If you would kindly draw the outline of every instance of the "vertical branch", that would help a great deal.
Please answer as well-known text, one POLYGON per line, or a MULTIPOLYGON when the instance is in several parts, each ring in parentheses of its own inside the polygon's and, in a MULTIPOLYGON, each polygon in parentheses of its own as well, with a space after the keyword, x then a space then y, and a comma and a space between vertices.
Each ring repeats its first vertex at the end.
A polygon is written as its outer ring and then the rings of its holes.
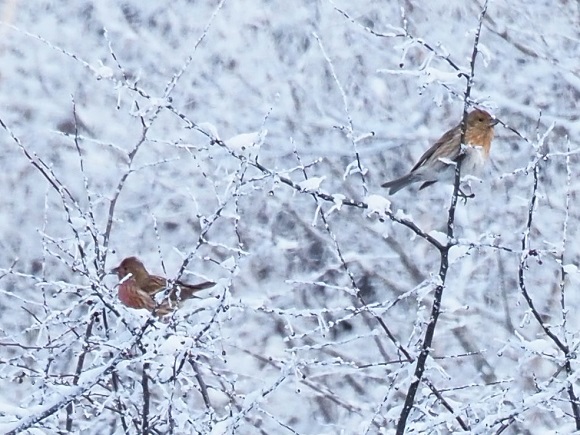
POLYGON ((149 422, 150 400, 150 394, 148 380, 148 371, 150 367, 150 363, 146 361, 143 365, 141 384, 143 396, 142 418, 142 422, 141 433, 144 435, 149 435, 149 422))
POLYGON ((571 179, 572 177, 570 165, 570 142, 568 139, 567 148, 567 152, 565 161, 566 163, 566 187, 565 210, 565 217, 562 230, 563 234, 562 239, 562 243, 560 259, 560 272, 561 276, 560 283, 560 301, 562 312, 562 321, 563 319, 562 327, 564 331, 566 329, 567 313, 565 295, 565 285, 566 271, 564 270, 565 260, 565 255, 568 233, 568 226, 570 214, 571 184, 571 179))
MULTIPOLYGON (((116 403, 117 401, 117 410, 119 414, 124 433, 128 433, 128 427, 126 422, 125 417, 126 408, 120 399, 121 398, 117 398, 116 403)), ((111 374, 111 380, 114 392, 118 393, 119 389, 119 376, 114 370, 111 374)))
MULTIPOLYGON (((572 176, 570 164, 570 142, 569 139, 567 143, 566 166, 566 189, 565 212, 565 218, 563 226, 562 251, 560 258, 561 274, 560 287, 562 315, 562 328, 564 336, 564 341, 566 341, 567 312, 565 296, 565 288, 566 272, 564 268, 565 252, 568 233, 568 226, 570 214, 571 184, 572 176)), ((567 390, 574 417, 577 430, 580 430, 580 405, 572 383, 567 380, 567 390)), ((569 357, 566 355, 565 368, 569 378, 573 373, 569 357)))
POLYGON ((454 221, 459 191, 460 191, 461 170, 461 166, 465 156, 464 145, 466 129, 466 125, 471 92, 473 84, 473 80, 475 73, 475 64, 478 52, 478 48, 483 21, 487 11, 488 1, 486 0, 482 8, 479 18, 478 27, 475 36, 470 64, 470 74, 465 76, 467 82, 464 97, 464 103, 462 119, 461 123, 460 152, 455 169, 455 173, 453 193, 448 213, 447 231, 448 239, 451 240, 454 236, 454 221))
POLYGON ((462 148, 455 169, 454 189, 448 213, 447 230, 448 244, 439 248, 440 256, 439 283, 435 289, 431 314, 419 355, 417 360, 413 379, 409 387, 397 426, 396 434, 400 435, 404 434, 410 414, 414 404, 417 392, 425 371, 427 359, 430 353, 435 330, 441 310, 441 302, 449 266, 449 250, 452 245, 454 237, 454 222, 459 190, 461 165, 463 158, 463 144, 465 136, 468 102, 470 96, 475 70, 475 63, 478 52, 479 39, 483 22, 487 9, 488 0, 486 0, 480 14, 472 52, 469 75, 466 79, 467 83, 464 98, 464 107, 461 125, 461 137, 460 144, 462 148))
MULTIPOLYGON (((119 391, 119 376, 117 371, 112 371, 111 376, 111 381, 113 390, 117 395, 116 401, 118 414, 121 420, 121 424, 123 428, 124 433, 128 433, 128 426, 126 420, 126 414, 125 416, 126 407, 118 395, 119 391)), ((110 331, 108 319, 106 310, 103 307, 101 314, 103 325, 103 329, 105 332, 107 338, 110 338, 110 331)))
MULTIPOLYGON (((84 367, 84 363, 88 352, 89 352, 89 346, 88 341, 92 334, 92 329, 98 315, 98 313, 93 313, 93 314, 85 332, 83 348, 78 360, 73 379, 73 385, 78 385, 79 379, 81 374, 84 367)), ((66 407, 66 421, 65 425, 67 433, 72 431, 73 420, 72 415, 74 411, 74 404, 71 400, 66 407)))
POLYGON ((132 163, 137 153, 145 141, 150 127, 146 125, 145 120, 141 117, 142 131, 141 137, 133 148, 128 154, 128 168, 119 181, 115 190, 112 200, 110 201, 106 226, 103 236, 103 252, 106 254, 108 247, 113 224, 113 219, 116 207, 119 197, 129 175, 133 173, 132 163))
MULTIPOLYGON (((522 253, 518 269, 518 283, 521 292, 534 317, 544 332, 564 354, 565 360, 564 365, 566 372, 569 376, 573 374, 573 370, 570 361, 574 357, 565 341, 565 337, 561 340, 544 321, 541 315, 538 311, 528 291, 525 280, 525 271, 527 268, 527 258, 539 255, 536 250, 530 248, 529 238, 533 221, 534 211, 537 200, 537 193, 539 181, 539 165, 542 159, 538 159, 535 163, 533 169, 533 180, 532 195, 528 211, 528 218, 522 239, 521 244, 522 253)), ((575 422, 576 429, 580 431, 580 404, 571 382, 566 380, 567 384, 566 389, 569 397, 575 422)), ((563 288, 561 288, 562 294, 561 303, 564 303, 563 288)))
MULTIPOLYGON (((354 275, 350 269, 345 259, 337 239, 328 222, 326 215, 322 209, 319 198, 314 193, 310 193, 316 203, 323 223, 326 231, 333 241, 336 252, 342 266, 349 278, 352 287, 355 292, 355 297, 361 306, 361 311, 366 311, 376 320, 386 334, 389 339, 395 346, 407 359, 409 363, 413 362, 413 357, 399 341, 391 331, 383 319, 371 311, 367 309, 368 305, 366 301, 361 294, 360 290, 356 282, 354 275)), ((424 381, 434 394, 441 402, 450 413, 455 414, 451 406, 433 384, 427 378, 424 381)), ((294 148, 294 153, 302 170, 304 178, 308 180, 308 175, 298 152, 294 148)), ((457 415, 455 418, 459 424, 464 430, 468 430, 469 426, 465 423, 461 417, 457 415)), ((436 243, 437 249, 449 249, 436 243)))
POLYGON ((199 385, 201 394, 205 405, 207 409, 211 411, 213 409, 208 392, 207 386, 200 372, 199 367, 196 361, 190 356, 188 360, 194 372, 197 381, 199 385))

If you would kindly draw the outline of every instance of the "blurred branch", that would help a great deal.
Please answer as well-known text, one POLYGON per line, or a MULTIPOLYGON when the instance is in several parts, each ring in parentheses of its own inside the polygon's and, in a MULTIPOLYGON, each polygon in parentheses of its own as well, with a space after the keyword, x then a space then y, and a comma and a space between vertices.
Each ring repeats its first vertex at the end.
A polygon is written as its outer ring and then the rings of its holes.
POLYGON ((346 94, 338 78, 333 64, 326 51, 318 34, 314 33, 315 38, 329 67, 332 76, 342 97, 344 111, 347 118, 348 127, 347 132, 347 136, 350 140, 354 151, 358 171, 362 180, 363 194, 365 197, 368 193, 368 189, 365 176, 366 170, 362 165, 358 148, 354 135, 354 128, 352 118, 350 114, 348 102, 346 94))
MULTIPOLYGON (((101 269, 104 269, 104 263, 101 262, 103 256, 100 251, 100 247, 98 239, 98 233, 93 208, 93 200, 90 192, 88 178, 85 171, 83 155, 82 154, 79 141, 78 128, 78 120, 76 107, 76 103, 73 96, 72 101, 72 106, 74 121, 74 142, 78 156, 80 169, 83 179, 83 185, 87 201, 87 214, 88 216, 86 228, 90 235, 93 243, 93 247, 95 255, 93 262, 96 270, 99 270, 99 264, 101 264, 101 269)), ((86 273, 89 274, 89 270, 82 246, 78 245, 78 249, 81 254, 81 259, 86 273)), ((100 270, 99 276, 104 276, 104 271, 100 270)))
MULTIPOLYGON (((325 386, 321 386, 315 382, 310 380, 306 377, 297 377, 298 381, 302 384, 312 389, 312 390, 325 397, 329 400, 343 408, 349 412, 354 412, 362 415, 362 409, 358 406, 347 402, 343 399, 337 396, 325 386)), ((282 365, 271 359, 253 352, 247 349, 241 349, 242 351, 266 364, 276 368, 282 370, 282 365)), ((380 426, 374 423, 379 430, 380 426)))
POLYGON ((360 27, 365 31, 375 36, 383 38, 406 38, 423 47, 440 59, 447 63, 453 69, 458 72, 458 77, 464 77, 469 80, 470 78, 466 73, 462 71, 460 67, 450 58, 449 54, 442 53, 435 49, 427 42, 420 38, 415 37, 409 33, 406 21, 403 16, 403 28, 393 27, 393 33, 386 33, 378 32, 360 23, 354 19, 345 11, 335 6, 332 0, 328 1, 333 5, 334 9, 352 23, 360 27))
POLYGON ((63 207, 67 216, 67 221, 76 238, 80 255, 84 259, 84 252, 82 246, 80 235, 72 222, 72 218, 71 209, 69 205, 69 200, 75 208, 79 215, 83 216, 82 210, 78 202, 67 187, 63 184, 50 167, 33 151, 28 150, 14 133, 4 122, 0 117, 0 125, 10 136, 24 154, 29 162, 48 182, 57 193, 61 199, 63 207))
MULTIPOLYGON (((193 54, 188 56, 180 70, 176 73, 175 73, 171 79, 166 85, 164 92, 164 98, 168 99, 175 88, 179 80, 187 70, 193 60, 193 54)), ((206 24, 201 34, 198 39, 193 45, 193 52, 195 53, 197 49, 201 44, 206 37, 208 32, 214 21, 216 17, 221 10, 226 0, 220 0, 206 24)))

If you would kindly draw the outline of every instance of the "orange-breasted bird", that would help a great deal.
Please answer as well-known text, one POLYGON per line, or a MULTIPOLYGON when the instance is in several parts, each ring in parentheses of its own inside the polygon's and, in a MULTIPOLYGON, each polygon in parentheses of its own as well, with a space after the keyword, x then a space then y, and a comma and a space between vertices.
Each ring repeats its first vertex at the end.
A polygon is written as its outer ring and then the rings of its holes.
POLYGON ((126 280, 119 285, 118 294, 119 300, 126 306, 137 309, 145 309, 152 311, 161 316, 166 315, 178 306, 179 302, 195 297, 194 294, 201 290, 215 286, 214 282, 208 281, 193 285, 184 283, 178 280, 172 283, 174 287, 168 292, 168 297, 159 304, 155 302, 155 295, 166 290, 170 282, 166 279, 159 276, 150 274, 139 259, 135 257, 128 257, 123 260, 112 272, 117 274, 120 281, 131 273, 131 277, 126 280))
MULTIPOLYGON (((455 175, 455 166, 461 150, 461 123, 447 132, 424 153, 408 174, 394 180, 384 183, 382 187, 390 189, 388 194, 393 194, 412 183, 423 182, 419 189, 427 187, 438 181, 444 181, 453 182, 455 175)), ((468 114, 465 128, 464 143, 468 146, 464 149, 465 154, 461 166, 461 175, 475 174, 479 174, 489 157, 491 145, 494 134, 494 126, 499 122, 486 111, 479 109, 475 109, 468 114)))

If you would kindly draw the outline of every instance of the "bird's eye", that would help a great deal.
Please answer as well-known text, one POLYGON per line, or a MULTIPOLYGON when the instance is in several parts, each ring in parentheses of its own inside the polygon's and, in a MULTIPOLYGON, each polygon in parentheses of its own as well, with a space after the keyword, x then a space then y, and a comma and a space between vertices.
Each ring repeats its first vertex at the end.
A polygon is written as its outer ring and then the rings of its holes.
POLYGON ((483 122, 485 120, 481 117, 479 118, 478 119, 479 122, 483 122))

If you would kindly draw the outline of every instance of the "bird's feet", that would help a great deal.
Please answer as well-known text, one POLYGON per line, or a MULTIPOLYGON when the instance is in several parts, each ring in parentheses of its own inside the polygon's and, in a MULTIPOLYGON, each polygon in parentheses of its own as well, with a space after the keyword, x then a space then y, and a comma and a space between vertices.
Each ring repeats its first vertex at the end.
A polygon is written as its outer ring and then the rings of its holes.
POLYGON ((472 199, 476 196, 475 195, 474 193, 466 194, 460 187, 458 190, 458 197, 462 199, 464 203, 465 204, 466 204, 468 199, 472 199))

